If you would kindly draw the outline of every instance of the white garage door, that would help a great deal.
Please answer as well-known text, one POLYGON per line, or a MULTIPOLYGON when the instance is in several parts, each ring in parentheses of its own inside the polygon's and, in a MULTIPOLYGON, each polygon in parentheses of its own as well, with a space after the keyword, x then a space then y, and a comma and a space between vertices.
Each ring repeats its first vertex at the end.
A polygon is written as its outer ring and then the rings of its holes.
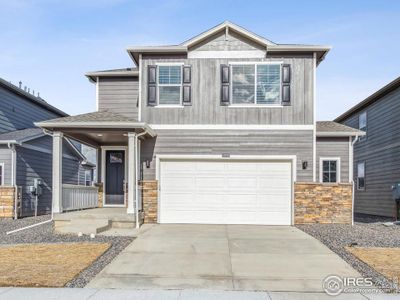
POLYGON ((161 161, 160 168, 160 223, 190 223, 213 224, 249 224, 272 225, 291 225, 292 172, 291 162, 287 161, 200 161, 185 161, 161 161))

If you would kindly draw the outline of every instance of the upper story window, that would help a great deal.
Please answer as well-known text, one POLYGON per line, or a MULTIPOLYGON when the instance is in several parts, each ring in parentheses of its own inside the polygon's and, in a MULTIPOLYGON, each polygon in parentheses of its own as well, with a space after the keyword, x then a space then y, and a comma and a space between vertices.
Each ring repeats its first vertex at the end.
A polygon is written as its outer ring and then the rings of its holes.
POLYGON ((281 104, 281 64, 232 64, 231 67, 231 83, 232 105, 277 105, 281 104))
POLYGON ((159 65, 158 68, 158 105, 180 105, 182 97, 182 65, 159 65))
POLYGON ((365 190, 365 162, 359 162, 357 165, 357 189, 360 190, 365 190))
MULTIPOLYGON (((367 114, 368 113, 364 112, 359 115, 359 130, 361 130, 365 132, 367 132, 367 114)), ((363 140, 367 137, 366 136, 362 136, 358 139, 363 140)))

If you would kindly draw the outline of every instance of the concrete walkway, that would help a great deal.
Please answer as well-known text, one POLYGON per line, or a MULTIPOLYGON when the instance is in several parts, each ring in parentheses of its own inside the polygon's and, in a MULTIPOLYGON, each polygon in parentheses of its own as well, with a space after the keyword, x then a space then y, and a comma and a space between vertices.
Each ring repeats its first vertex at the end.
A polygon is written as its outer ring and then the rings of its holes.
POLYGON ((241 300, 287 300, 291 299, 300 300, 327 300, 331 299, 344 300, 386 300, 397 299, 397 295, 382 294, 376 295, 344 294, 334 297, 321 293, 295 293, 273 292, 257 292, 235 291, 218 291, 196 290, 118 290, 104 289, 100 290, 96 289, 71 289, 66 288, 60 289, 38 288, 0 288, 0 300, 23 300, 27 299, 34 300, 45 300, 49 299, 54 300, 81 300, 85 299, 96 300, 123 299, 124 300, 157 300, 161 299, 166 300, 241 300))
POLYGON ((320 242, 294 227, 276 226, 209 225, 169 225, 156 225, 145 231, 87 285, 92 288, 145 289, 192 289, 252 291, 257 290, 275 291, 322 292, 322 281, 327 275, 350 276, 360 276, 357 272, 320 242))

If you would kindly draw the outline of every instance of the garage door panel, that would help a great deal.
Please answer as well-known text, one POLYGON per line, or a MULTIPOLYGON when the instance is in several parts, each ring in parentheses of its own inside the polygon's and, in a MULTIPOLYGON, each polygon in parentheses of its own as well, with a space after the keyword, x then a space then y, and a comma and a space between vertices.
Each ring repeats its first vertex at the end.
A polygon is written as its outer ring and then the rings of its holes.
POLYGON ((289 225, 291 221, 292 173, 290 162, 260 161, 216 161, 162 161, 160 169, 160 184, 161 188, 160 195, 160 222, 165 223, 233 224, 289 225))
POLYGON ((225 178, 220 176, 219 177, 210 175, 211 176, 202 176, 200 175, 195 178, 195 188, 198 190, 203 190, 204 188, 209 189, 219 189, 224 188, 225 182, 225 178))
POLYGON ((231 176, 233 177, 229 177, 226 179, 226 183, 228 188, 242 189, 246 189, 248 190, 250 188, 254 189, 257 188, 258 183, 257 178, 250 177, 246 177, 240 176, 235 177, 231 176))

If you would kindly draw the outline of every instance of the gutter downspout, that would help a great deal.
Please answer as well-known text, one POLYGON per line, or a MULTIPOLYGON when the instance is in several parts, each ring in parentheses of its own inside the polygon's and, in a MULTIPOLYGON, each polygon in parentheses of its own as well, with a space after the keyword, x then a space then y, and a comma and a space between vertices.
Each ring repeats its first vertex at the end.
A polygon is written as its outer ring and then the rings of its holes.
POLYGON ((8 143, 7 145, 8 147, 11 151, 11 186, 15 187, 14 188, 14 219, 18 219, 17 206, 17 197, 18 189, 16 185, 16 153, 15 144, 8 143))
MULTIPOLYGON (((355 194, 354 196, 355 190, 354 173, 355 172, 352 172, 352 176, 351 180, 352 186, 352 227, 354 224, 354 204, 355 194)), ((357 134, 355 138, 352 142, 351 145, 351 168, 355 169, 354 168, 354 146, 357 141, 358 141, 359 136, 357 134)))
POLYGON ((138 170, 140 162, 140 149, 138 149, 138 138, 148 133, 146 129, 145 131, 141 133, 136 135, 135 139, 136 157, 135 176, 136 180, 135 189, 135 211, 136 227, 137 229, 140 227, 139 220, 139 191, 138 184, 139 180, 138 177, 139 173, 138 170))

